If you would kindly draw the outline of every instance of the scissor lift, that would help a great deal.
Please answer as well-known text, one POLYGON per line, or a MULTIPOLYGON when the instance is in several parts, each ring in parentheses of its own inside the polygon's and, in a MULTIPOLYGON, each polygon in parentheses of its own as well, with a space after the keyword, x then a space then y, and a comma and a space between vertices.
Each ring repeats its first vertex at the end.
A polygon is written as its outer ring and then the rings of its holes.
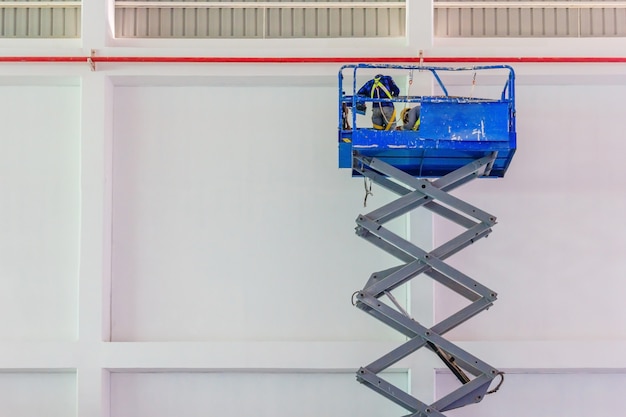
POLYGON ((449 257, 491 233, 491 226, 496 224, 496 217, 452 195, 450 191, 476 178, 503 177, 515 152, 516 146, 514 94, 514 71, 510 66, 440 67, 359 64, 343 66, 339 74, 339 168, 351 168, 353 176, 361 176, 397 194, 399 198, 356 219, 358 235, 401 261, 400 265, 372 274, 362 290, 356 292, 354 302, 356 306, 407 337, 407 341, 380 358, 358 370, 357 380, 410 412, 407 416, 444 416, 443 412, 481 401, 489 391, 494 379, 504 375, 498 370, 445 339, 443 335, 492 305, 497 296, 495 292, 444 262, 449 257), (426 348, 435 353, 459 380, 460 387, 430 404, 425 403, 385 380, 379 374, 420 348, 426 348), (468 300, 468 306, 427 328, 410 316, 390 292, 423 273, 468 300), (442 94, 429 96, 411 95, 389 98, 356 97, 358 72, 369 71, 380 73, 399 71, 431 72, 442 94), (433 250, 427 251, 406 240, 384 227, 387 222, 418 208, 426 209, 461 226, 465 231, 433 250), (396 105, 421 105, 421 124, 419 131, 377 130, 370 127, 357 127, 357 112, 350 112, 360 100, 372 103, 391 101, 396 105), (469 71, 473 74, 496 71, 505 72, 504 88, 497 98, 477 98, 450 95, 439 73, 469 71), (344 72, 351 72, 351 94, 345 93, 344 72), (392 305, 383 302, 388 297, 392 305))

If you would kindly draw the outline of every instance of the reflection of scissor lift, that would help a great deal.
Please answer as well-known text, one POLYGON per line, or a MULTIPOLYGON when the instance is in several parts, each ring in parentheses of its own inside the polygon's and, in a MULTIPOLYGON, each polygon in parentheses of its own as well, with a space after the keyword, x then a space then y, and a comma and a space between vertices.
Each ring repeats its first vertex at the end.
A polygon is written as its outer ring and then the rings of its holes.
POLYGON ((355 293, 356 306, 403 334, 409 339, 396 349, 357 371, 357 380, 410 412, 409 416, 443 416, 442 412, 481 401, 495 378, 503 375, 499 371, 443 338, 444 334, 492 305, 497 294, 443 261, 447 258, 489 234, 496 221, 495 217, 451 195, 450 191, 476 178, 504 176, 516 149, 514 90, 514 72, 509 66, 487 66, 460 68, 360 64, 343 66, 339 74, 339 168, 352 168, 352 175, 365 177, 400 196, 397 200, 357 218, 356 234, 399 259, 402 265, 372 274, 363 289, 355 293), (379 99, 365 98, 366 102, 386 101, 421 104, 421 126, 419 131, 384 131, 358 127, 354 111, 350 120, 347 108, 356 108, 357 70, 368 68, 380 72, 398 70, 430 71, 444 94, 437 96, 409 96, 379 99), (423 347, 433 351, 460 381, 461 386, 431 404, 426 404, 383 379, 378 374, 423 347), (390 292, 423 273, 468 300, 468 305, 429 328, 410 317, 390 292), (429 253, 383 227, 385 223, 420 207, 427 209, 461 226, 465 231, 429 253), (505 84, 500 96, 494 99, 482 99, 450 96, 438 73, 446 71, 489 71, 506 71, 505 84), (343 89, 344 73, 348 69, 352 69, 352 95, 346 95, 343 89), (396 308, 384 303, 380 298, 387 295, 396 308))

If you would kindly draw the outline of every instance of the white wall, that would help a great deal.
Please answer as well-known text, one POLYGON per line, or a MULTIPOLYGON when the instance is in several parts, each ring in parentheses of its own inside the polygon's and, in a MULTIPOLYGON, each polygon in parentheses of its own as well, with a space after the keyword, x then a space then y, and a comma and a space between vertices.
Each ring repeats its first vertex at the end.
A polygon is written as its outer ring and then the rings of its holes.
MULTIPOLYGON (((620 302, 626 265, 621 249, 626 246, 622 216, 626 202, 622 192, 626 170, 619 151, 623 147, 620 105, 626 86, 622 84, 601 85, 584 80, 574 85, 527 85, 522 80, 518 85, 517 103, 519 147, 508 174, 502 181, 477 181, 457 193, 497 216, 499 223, 490 237, 450 259, 450 263, 461 265, 468 271, 480 271, 482 281, 500 294, 493 311, 453 331, 454 338, 462 340, 555 340, 584 341, 595 339, 618 341, 626 339, 626 329, 618 325, 626 319, 626 311, 620 302), (507 326, 493 326, 504 322, 507 326)), ((443 314, 452 306, 442 298, 436 314, 443 314)), ((435 232, 441 226, 443 235, 447 225, 436 223, 435 232)))
MULTIPOLYGON (((496 417, 504 414, 514 417, 526 416, 530 414, 540 417, 548 417, 558 415, 584 416, 597 413, 608 414, 619 413, 623 406, 624 383, 626 382, 626 375, 622 372, 617 373, 595 372, 591 370, 566 371, 539 372, 515 371, 507 373, 504 384, 495 394, 489 395, 480 403, 449 411, 446 415, 450 417, 468 417, 473 416, 496 417)), ((447 388, 456 384, 455 377, 448 373, 440 373, 437 378, 437 389, 447 388)))
POLYGON ((336 118, 334 79, 317 85, 297 86, 234 85, 226 86, 116 86, 114 94, 112 257, 112 316, 111 337, 113 341, 339 341, 400 339, 390 331, 371 333, 368 319, 353 312, 349 297, 375 269, 383 269, 390 260, 369 246, 355 259, 350 248, 355 244, 352 224, 362 202, 363 188, 337 167, 336 145, 334 124, 319 122, 336 118), (337 323, 337 315, 351 318, 337 323))
MULTIPOLYGON (((97 64, 95 72, 85 64, 0 64, 2 131, 0 165, 0 284, 2 288, 0 354, 1 414, 24 416, 124 417, 134 415, 206 415, 207 410, 225 416, 270 415, 402 415, 404 410, 354 382, 354 371, 397 346, 403 339, 349 304, 351 294, 362 287, 371 273, 396 263, 354 235, 354 219, 393 198, 377 186, 365 209, 363 183, 336 167, 336 77, 340 64, 290 65, 213 64, 97 64)), ((517 74, 518 152, 505 179, 475 181, 455 193, 499 218, 492 235, 449 259, 452 264, 500 294, 493 307, 446 335, 450 339, 508 374, 501 390, 478 405, 456 411, 451 415, 528 413, 530 403, 538 417, 555 411, 577 416, 594 404, 602 403, 601 412, 619 414, 617 386, 623 386, 624 308, 620 300, 624 227, 620 217, 624 204, 620 97, 624 95, 623 65, 514 64, 517 74)), ((151 41, 123 46, 104 33, 104 5, 88 2, 84 20, 98 23, 85 28, 80 51, 74 42, 53 44, 56 49, 40 49, 44 43, 2 43, 2 54, 88 54, 93 47, 101 54, 143 56, 234 54, 297 56, 336 55, 369 56, 416 55, 420 48, 432 56, 511 55, 511 45, 431 43, 427 29, 410 27, 408 41, 357 45, 304 42, 229 45, 164 43, 162 50, 151 41)), ((425 351, 400 363, 386 378, 428 402, 455 386, 456 381, 425 351)), ((458 301, 426 280, 397 295, 413 311, 436 321, 453 311, 458 301)), ((444 222, 418 212, 392 226, 424 248, 441 242, 454 231, 444 222)), ((578 41, 553 49, 540 43, 515 40, 520 53, 548 56, 558 54, 616 55, 615 43, 578 41)))
POLYGON ((2 372, 0 376, 0 402, 3 414, 18 417, 44 416, 55 417, 62 417, 76 415, 76 378, 74 373, 68 372, 2 372))
MULTIPOLYGON (((111 375, 112 416, 125 417, 148 415, 170 416, 183 414, 190 417, 198 417, 207 415, 234 416, 256 415, 267 417, 278 415, 292 415, 313 416, 321 414, 335 416, 358 414, 363 415, 400 414, 404 411, 398 406, 390 407, 388 401, 379 396, 372 396, 353 381, 352 375, 345 373, 317 373, 313 374, 289 373, 175 373, 115 373, 111 375)), ((388 379, 403 389, 407 388, 407 373, 386 374, 388 379)))
POLYGON ((3 189, 0 210, 0 276, 1 294, 0 311, 3 317, 12 319, 0 321, 0 329, 4 341, 74 341, 77 336, 77 282, 78 274, 80 197, 78 188, 80 177, 79 129, 80 113, 80 90, 76 79, 71 86, 38 85, 0 86, 0 92, 5 99, 0 103, 0 112, 3 118, 3 133, 0 137, 2 152, 0 158, 0 183, 3 189))

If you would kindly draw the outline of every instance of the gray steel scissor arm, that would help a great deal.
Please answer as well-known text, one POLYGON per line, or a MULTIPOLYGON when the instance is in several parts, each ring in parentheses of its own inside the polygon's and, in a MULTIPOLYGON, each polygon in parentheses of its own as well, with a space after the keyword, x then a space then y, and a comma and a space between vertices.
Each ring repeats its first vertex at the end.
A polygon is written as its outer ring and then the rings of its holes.
POLYGON ((416 178, 380 159, 364 156, 354 152, 353 169, 358 173, 401 197, 356 219, 356 234, 400 260, 402 265, 373 273, 363 288, 355 293, 356 306, 407 337, 407 341, 375 361, 359 369, 356 375, 358 381, 409 411, 414 417, 445 417, 443 412, 481 401, 487 393, 492 382, 501 372, 445 339, 443 335, 492 305, 497 297, 496 293, 443 261, 449 257, 491 233, 491 227, 496 224, 496 217, 450 194, 452 190, 474 179, 487 176, 496 157, 496 153, 489 154, 434 180, 416 178), (431 404, 426 404, 382 378, 379 373, 421 348, 425 348, 434 352, 460 381, 459 387, 431 404), (468 300, 468 305, 429 328, 422 325, 396 304, 395 308, 383 302, 381 297, 398 288, 422 273, 468 300), (418 208, 426 209, 457 224, 467 230, 435 249, 426 251, 385 228, 385 223, 418 208))

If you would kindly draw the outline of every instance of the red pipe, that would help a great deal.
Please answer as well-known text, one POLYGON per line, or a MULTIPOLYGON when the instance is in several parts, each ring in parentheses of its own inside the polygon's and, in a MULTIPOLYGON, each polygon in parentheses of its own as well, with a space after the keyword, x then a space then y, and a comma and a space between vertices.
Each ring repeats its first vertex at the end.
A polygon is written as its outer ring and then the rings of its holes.
POLYGON ((53 62, 58 63, 87 62, 100 63, 185 63, 252 63, 256 64, 271 63, 406 63, 626 63, 626 57, 421 57, 290 57, 169 57, 147 56, 143 57, 137 56, 94 56, 90 57, 70 56, 0 56, 0 62, 35 63, 53 62))
POLYGON ((0 62, 66 62, 64 63, 72 62, 88 62, 88 57, 65 57, 61 56, 43 57, 45 56, 38 57, 0 56, 0 62))

